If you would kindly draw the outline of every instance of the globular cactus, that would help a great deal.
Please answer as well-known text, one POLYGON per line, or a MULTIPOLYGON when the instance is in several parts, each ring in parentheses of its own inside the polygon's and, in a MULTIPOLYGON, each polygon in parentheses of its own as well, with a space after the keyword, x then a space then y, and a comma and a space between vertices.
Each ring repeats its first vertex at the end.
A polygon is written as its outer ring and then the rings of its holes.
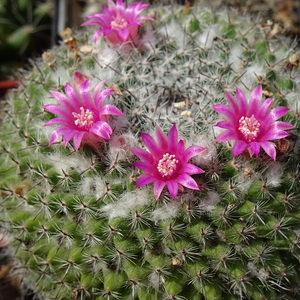
POLYGON ((128 299, 151 300, 162 299, 215 300, 252 299, 296 299, 300 293, 299 188, 299 126, 298 93, 300 84, 296 43, 283 36, 270 25, 227 10, 215 12, 204 6, 183 7, 174 5, 148 8, 146 14, 154 19, 145 22, 138 35, 124 43, 111 44, 103 37, 93 42, 93 25, 73 34, 69 31, 63 43, 46 53, 43 60, 35 61, 31 71, 20 74, 21 89, 10 94, 7 113, 2 125, 1 138, 0 174, 2 231, 10 242, 11 252, 19 261, 26 285, 41 299, 128 299), (262 93, 267 99, 261 102, 262 93))

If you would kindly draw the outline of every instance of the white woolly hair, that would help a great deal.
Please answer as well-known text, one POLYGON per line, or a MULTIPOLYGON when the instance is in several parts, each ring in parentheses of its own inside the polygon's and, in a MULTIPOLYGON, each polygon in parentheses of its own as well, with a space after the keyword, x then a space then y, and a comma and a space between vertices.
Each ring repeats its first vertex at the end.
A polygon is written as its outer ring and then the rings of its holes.
POLYGON ((232 68, 236 70, 237 69, 241 67, 242 61, 241 56, 242 58, 243 49, 241 45, 234 45, 230 51, 229 58, 229 62, 232 68))
POLYGON ((84 177, 78 185, 77 189, 79 194, 83 195, 87 195, 96 197, 97 199, 101 197, 105 194, 106 190, 106 184, 102 177, 100 176, 95 176, 93 177, 84 177))
POLYGON ((85 158, 82 154, 77 152, 70 155, 66 155, 62 153, 55 152, 50 154, 47 157, 48 161, 52 164, 54 168, 58 173, 64 175, 63 171, 64 172, 68 173, 69 171, 73 169, 79 172, 81 172, 87 169, 91 166, 91 159, 85 158))
POLYGON ((42 126, 46 123, 44 122, 36 121, 38 122, 35 122, 34 126, 37 130, 38 134, 41 139, 46 139, 46 140, 48 144, 49 138, 54 129, 53 126, 42 126))
POLYGON ((178 214, 181 204, 180 201, 169 201, 171 202, 166 203, 160 207, 156 208, 152 213, 152 219, 156 222, 164 220, 171 218, 175 218, 178 214))
MULTIPOLYGON (((257 87, 257 81, 259 76, 264 77, 265 75, 266 70, 265 69, 258 61, 257 63, 255 63, 251 66, 244 70, 246 71, 244 75, 241 78, 241 82, 238 83, 237 86, 239 88, 245 92, 246 95, 245 89, 245 85, 251 91, 256 85, 257 87)), ((250 93, 247 96, 246 94, 247 99, 249 99, 250 93)))
POLYGON ((112 136, 111 140, 109 140, 109 155, 114 158, 118 160, 123 161, 131 158, 135 155, 129 150, 132 148, 138 147, 138 143, 137 140, 131 132, 120 135, 116 135, 112 136))
POLYGON ((193 144, 207 149, 203 152, 195 156, 191 159, 192 163, 199 166, 207 167, 211 165, 212 163, 217 161, 217 150, 215 146, 214 142, 206 138, 206 137, 201 136, 193 139, 193 144))
POLYGON ((141 38, 137 40, 137 47, 140 49, 147 49, 147 51, 153 51, 153 44, 154 46, 157 42, 157 38, 152 29, 152 24, 151 26, 150 21, 143 25, 145 32, 141 38))
MULTIPOLYGON (((99 51, 98 58, 99 64, 105 66, 110 65, 118 61, 120 54, 119 56, 118 52, 113 50, 107 43, 101 51, 99 51)), ((111 71, 111 76, 115 76, 115 72, 111 71)))
MULTIPOLYGON (((288 106, 293 110, 297 112, 299 112, 300 110, 299 96, 299 92, 298 91, 296 92, 291 92, 285 95, 286 99, 288 100, 289 104, 288 106)), ((297 85, 298 87, 298 84, 297 85)))
POLYGON ((131 211, 136 209, 145 205, 149 202, 149 191, 147 187, 142 187, 129 192, 124 193, 122 197, 115 202, 108 204, 101 208, 101 212, 103 212, 110 220, 114 218, 120 217, 125 218, 129 216, 131 211))
MULTIPOLYGON (((158 32, 163 35, 167 38, 171 39, 170 41, 171 41, 174 40, 179 48, 183 47, 188 40, 186 37, 186 34, 182 29, 177 22, 173 21, 171 23, 164 26, 159 29, 158 32)), ((165 41, 168 43, 169 41, 165 41)))
POLYGON ((215 28, 211 27, 211 28, 206 29, 197 39, 198 42, 200 47, 209 49, 210 48, 212 47, 213 43, 213 42, 215 38, 218 34, 215 28))
POLYGON ((218 194, 215 192, 211 192, 211 191, 207 193, 207 197, 202 200, 199 205, 199 210, 203 212, 209 212, 215 209, 216 205, 220 202, 220 198, 218 194))
POLYGON ((246 193, 250 187, 253 182, 253 181, 258 179, 258 175, 253 169, 250 164, 248 165, 243 167, 241 172, 239 174, 237 180, 238 184, 237 185, 238 191, 239 189, 242 193, 246 193))
MULTIPOLYGON (((52 74, 52 79, 58 87, 59 86, 65 86, 65 84, 71 82, 73 74, 74 73, 70 70, 66 72, 66 70, 64 66, 60 65, 58 65, 54 72, 52 74)), ((51 94, 50 96, 52 97, 51 94)))
MULTIPOLYGON (((124 128, 127 128, 128 126, 128 120, 126 116, 126 115, 122 116, 110 116, 109 121, 109 123, 114 132, 117 133, 124 132, 124 128)), ((112 103, 108 101, 107 101, 107 103, 112 103)))
POLYGON ((284 169, 283 165, 281 163, 274 161, 275 162, 270 162, 270 163, 267 170, 265 175, 266 181, 268 186, 271 186, 276 187, 280 185, 282 180, 282 177, 284 169))

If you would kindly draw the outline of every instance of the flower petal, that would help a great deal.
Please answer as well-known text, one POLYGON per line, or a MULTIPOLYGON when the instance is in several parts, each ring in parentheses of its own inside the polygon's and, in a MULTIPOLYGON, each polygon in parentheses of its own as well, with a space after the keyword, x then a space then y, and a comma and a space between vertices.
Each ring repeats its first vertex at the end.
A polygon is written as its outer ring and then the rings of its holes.
POLYGON ((116 107, 112 105, 107 104, 109 105, 104 105, 100 110, 101 114, 104 115, 111 115, 124 116, 124 114, 116 107))
POLYGON ((248 105, 246 97, 242 90, 241 91, 238 87, 236 90, 236 96, 238 101, 239 107, 239 111, 240 115, 246 115, 248 109, 248 105))
POLYGON ((233 127, 233 126, 230 122, 226 121, 219 121, 215 126, 226 129, 232 129, 233 127))
POLYGON ((274 143, 266 141, 265 142, 261 142, 260 144, 261 146, 268 155, 275 161, 276 159, 276 151, 274 143))
POLYGON ((68 122, 64 119, 59 118, 55 118, 48 121, 48 122, 43 125, 43 126, 58 125, 68 125, 68 122))
POLYGON ((100 29, 96 31, 93 36, 93 42, 96 43, 100 36, 105 34, 102 33, 104 32, 102 31, 104 30, 100 29))
POLYGON ((158 180, 154 182, 154 195, 157 200, 160 196, 162 191, 166 184, 166 182, 159 180, 158 180))
POLYGON ((145 16, 139 16, 138 19, 145 20, 149 20, 154 21, 155 19, 151 17, 145 16))
POLYGON ((85 81, 90 80, 90 78, 84 74, 78 71, 75 71, 73 75, 73 81, 75 86, 77 87, 81 86, 79 85, 85 81))
POLYGON ((186 187, 191 189, 198 190, 199 190, 199 187, 195 180, 190 176, 186 174, 181 174, 179 177, 178 175, 177 182, 186 187))
POLYGON ((269 116, 271 116, 272 120, 273 121, 274 121, 280 118, 286 114, 290 109, 286 107, 282 106, 278 107, 277 107, 271 110, 271 113, 270 111, 269 116))
POLYGON ((78 150, 81 144, 82 140, 83 137, 86 132, 82 131, 77 131, 74 136, 73 138, 74 142, 74 147, 76 151, 78 150))
MULTIPOLYGON (((98 105, 97 101, 98 102, 99 101, 98 98, 101 98, 101 100, 102 100, 108 96, 102 97, 101 97, 101 93, 105 92, 106 91, 108 90, 106 89, 102 91, 103 85, 104 87, 105 80, 104 80, 100 82, 99 82, 95 88, 94 91, 93 95, 94 99, 94 101, 96 104, 97 107, 98 105)), ((111 89, 107 89, 110 91, 111 91, 111 89)))
POLYGON ((107 36, 112 33, 113 33, 114 36, 115 34, 115 33, 113 29, 111 28, 107 28, 103 30, 103 36, 107 36))
POLYGON ((109 140, 112 133, 112 131, 111 126, 107 123, 103 121, 98 121, 91 127, 89 131, 105 139, 107 139, 109 140))
POLYGON ((116 9, 115 3, 111 0, 108 0, 108 6, 109 10, 113 11, 117 10, 116 9))
MULTIPOLYGON (((99 21, 93 20, 89 21, 87 21, 81 24, 81 26, 94 25, 99 25, 99 21)), ((84 17, 86 18, 84 19, 91 18, 91 16, 86 16, 88 17, 84 17)))
POLYGON ((129 31, 128 28, 124 28, 122 29, 121 29, 116 32, 121 41, 124 42, 126 41, 129 35, 129 31))
MULTIPOLYGON (((116 91, 112 89, 106 89, 101 92, 98 92, 96 89, 94 93, 94 98, 95 104, 98 109, 100 109, 102 104, 105 99, 113 93, 116 91)), ((98 89, 98 86, 97 87, 98 89)))
POLYGON ((274 100, 274 98, 269 98, 265 100, 256 114, 256 117, 259 121, 262 120, 269 111, 272 104, 274 100))
POLYGON ((69 100, 69 101, 73 103, 73 106, 77 108, 77 111, 79 111, 79 108, 82 106, 84 106, 80 99, 79 98, 76 92, 71 84, 67 83, 65 86, 65 92, 69 100))
POLYGON ((206 148, 194 145, 195 146, 191 146, 185 150, 184 155, 185 160, 186 162, 190 160, 193 157, 207 150, 206 149, 206 148))
POLYGON ((166 136, 163 132, 161 128, 158 126, 156 126, 155 131, 157 138, 158 145, 163 149, 168 149, 168 140, 166 136))
POLYGON ((71 103, 65 95, 59 92, 55 91, 51 91, 53 90, 49 91, 50 93, 56 100, 59 104, 65 107, 73 107, 71 103))
POLYGON ((178 132, 176 124, 174 124, 171 128, 168 134, 169 151, 172 153, 176 153, 178 142, 178 132))
POLYGON ((224 115, 225 115, 230 123, 234 123, 236 121, 237 117, 235 113, 233 112, 231 108, 223 104, 219 104, 212 106, 214 110, 215 110, 224 115))
POLYGON ((147 162, 140 161, 136 161, 131 164, 138 168, 148 173, 153 174, 157 171, 156 170, 155 167, 151 164, 150 164, 147 162))
POLYGON ((165 149, 162 149, 158 146, 156 142, 149 134, 141 132, 142 139, 145 145, 149 150, 154 157, 158 159, 159 159, 165 149))
POLYGON ((254 154, 257 155, 259 154, 260 150, 261 146, 260 148, 260 143, 256 142, 251 142, 248 147, 249 147, 254 154))
POLYGON ((46 105, 42 108, 45 108, 43 109, 53 114, 60 116, 65 119, 67 119, 71 116, 70 115, 66 109, 58 105, 52 104, 48 104, 50 105, 46 105))
POLYGON ((89 108, 94 108, 95 106, 93 102, 92 101, 90 93, 90 84, 88 80, 84 80, 79 86, 79 92, 82 98, 83 102, 83 106, 89 108))
POLYGON ((144 149, 137 148, 134 148, 130 149, 132 153, 138 157, 143 161, 146 161, 150 163, 154 163, 154 161, 153 157, 149 152, 144 150, 144 149))
POLYGON ((177 148, 176 150, 172 149, 170 152, 174 153, 177 156, 181 158, 184 158, 185 140, 179 140, 179 141, 176 148, 177 148))
POLYGON ((250 98, 249 104, 249 108, 248 115, 250 116, 254 115, 254 117, 259 110, 261 105, 262 95, 262 86, 260 85, 256 87, 255 87, 252 92, 250 98))
POLYGON ((136 186, 135 187, 137 188, 141 186, 149 184, 157 180, 156 179, 154 176, 153 176, 147 173, 143 174, 138 178, 138 179, 136 183, 136 186))
POLYGON ((271 125, 269 129, 272 130, 272 129, 279 130, 288 130, 296 128, 292 125, 288 123, 280 121, 277 121, 275 122, 271 125))
POLYGON ((67 127, 60 127, 56 129, 51 133, 49 140, 49 145, 53 144, 55 140, 56 140, 61 136, 65 134, 65 133, 69 131, 69 128, 67 127))
POLYGON ((246 149, 248 145, 243 141, 241 140, 237 140, 234 145, 233 150, 232 149, 233 155, 234 157, 240 154, 246 149))
POLYGON ((166 182, 170 195, 175 199, 176 199, 178 192, 178 185, 177 181, 173 180, 170 180, 166 182))
POLYGON ((230 107, 233 111, 239 112, 239 106, 235 97, 231 95, 228 91, 225 90, 224 93, 228 101, 228 103, 230 107))
POLYGON ((223 132, 216 138, 217 143, 218 142, 223 142, 237 139, 237 137, 235 133, 231 130, 227 130, 223 132))
POLYGON ((201 168, 200 168, 192 164, 188 163, 186 163, 183 168, 182 171, 184 173, 186 173, 190 175, 195 174, 205 173, 204 172, 201 168))
POLYGON ((264 142, 262 141, 272 140, 284 138, 285 137, 290 135, 286 132, 281 130, 277 130, 273 129, 275 130, 268 130, 261 138, 260 136, 260 141, 264 142))
POLYGON ((64 140, 64 147, 65 145, 65 148, 68 143, 74 136, 78 131, 74 130, 69 130, 64 136, 63 142, 64 140))

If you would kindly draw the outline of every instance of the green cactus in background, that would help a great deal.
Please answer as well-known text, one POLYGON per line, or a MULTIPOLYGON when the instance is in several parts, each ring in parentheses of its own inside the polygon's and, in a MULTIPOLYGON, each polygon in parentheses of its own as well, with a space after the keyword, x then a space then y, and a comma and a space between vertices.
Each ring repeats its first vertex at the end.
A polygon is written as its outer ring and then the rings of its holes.
MULTIPOLYGON (((300 292, 300 277, 299 130, 298 90, 300 82, 296 44, 288 38, 276 33, 270 25, 262 25, 249 17, 224 10, 217 12, 202 6, 185 7, 175 6, 150 7, 147 14, 155 20, 145 22, 142 32, 132 40, 124 38, 126 44, 100 38, 94 44, 91 26, 73 35, 69 32, 65 42, 44 55, 44 60, 35 61, 31 71, 20 74, 21 88, 9 95, 8 110, 1 129, 0 159, 1 231, 20 264, 18 268, 28 288, 35 291, 37 299, 137 299, 142 300, 173 299, 204 300, 263 299, 296 299, 300 292), (251 143, 259 130, 279 131, 272 145, 262 141, 243 149, 230 142, 217 142, 221 137, 219 127, 230 126, 219 122, 226 102, 236 92, 237 100, 242 98, 242 89, 254 104, 262 93, 268 98, 273 96, 272 110, 267 119, 271 122, 283 116, 272 130, 263 120, 257 126, 256 113, 239 121, 239 129, 251 143), (147 172, 155 154, 166 149, 157 149, 151 136, 168 149, 176 148, 189 162, 185 177, 189 179, 169 177, 173 184, 161 187, 147 172), (90 105, 79 109, 78 103, 67 105, 67 99, 77 99, 74 93, 82 93, 82 101, 90 105), (95 120, 91 99, 98 103, 99 119, 95 120), (142 155, 148 167, 138 162, 142 155), (287 137, 283 131, 294 127, 287 137), (72 124, 67 121, 74 116, 72 124)), ((187 161, 173 159, 171 152, 155 166, 166 179, 181 164, 186 167, 187 161)), ((268 111, 265 103, 257 114, 268 111)))
POLYGON ((22 0, 11 1, 9 0, 0 0, 0 48, 1 56, 0 61, 1 65, 0 72, 2 77, 9 75, 18 67, 26 62, 26 57, 35 55, 50 46, 50 37, 51 21, 52 5, 50 1, 22 0))

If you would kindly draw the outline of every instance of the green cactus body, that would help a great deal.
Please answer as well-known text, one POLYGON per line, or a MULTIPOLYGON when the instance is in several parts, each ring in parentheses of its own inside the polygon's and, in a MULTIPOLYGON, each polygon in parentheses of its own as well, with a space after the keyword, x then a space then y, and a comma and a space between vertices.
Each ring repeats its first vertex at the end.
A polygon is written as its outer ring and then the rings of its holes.
POLYGON ((12 250, 23 267, 26 281, 40 299, 137 299, 141 300, 172 299, 207 300, 260 299, 295 299, 299 293, 299 227, 299 139, 297 128, 284 141, 290 146, 284 152, 277 141, 277 161, 272 161, 262 150, 259 156, 240 155, 233 159, 227 143, 215 143, 218 128, 214 127, 219 117, 211 106, 225 101, 223 89, 233 93, 236 87, 249 91, 261 83, 265 94, 272 93, 278 106, 284 103, 292 110, 282 119, 299 128, 298 96, 300 80, 297 66, 286 65, 290 57, 297 52, 292 41, 284 36, 268 37, 268 28, 263 29, 248 17, 226 11, 214 12, 207 8, 194 6, 188 12, 179 6, 149 8, 149 13, 155 20, 145 24, 141 47, 127 49, 110 46, 103 38, 93 45, 90 28, 75 34, 77 49, 72 51, 64 43, 51 50, 56 62, 51 64, 40 60, 35 62, 31 71, 20 75, 21 88, 9 95, 8 111, 1 128, 0 158, 1 228, 9 236, 12 250), (81 71, 95 83, 105 79, 107 87, 114 83, 121 92, 110 95, 110 102, 122 111, 126 117, 113 117, 110 122, 114 131, 110 141, 104 140, 96 149, 84 144, 75 152, 71 141, 66 147, 58 140, 49 147, 48 142, 52 128, 42 126, 54 116, 42 109, 44 105, 55 103, 48 90, 63 92, 63 86, 70 81, 74 71, 81 71), (190 160, 206 172, 193 177, 199 185, 200 191, 185 189, 174 200, 165 189, 156 201, 151 184, 134 189, 135 183, 141 172, 131 164, 136 158, 124 143, 130 141, 129 149, 141 145, 140 132, 152 133, 157 124, 166 133, 175 122, 187 145, 198 145, 207 149, 190 160), (114 142, 121 143, 122 147, 115 146, 114 142))

